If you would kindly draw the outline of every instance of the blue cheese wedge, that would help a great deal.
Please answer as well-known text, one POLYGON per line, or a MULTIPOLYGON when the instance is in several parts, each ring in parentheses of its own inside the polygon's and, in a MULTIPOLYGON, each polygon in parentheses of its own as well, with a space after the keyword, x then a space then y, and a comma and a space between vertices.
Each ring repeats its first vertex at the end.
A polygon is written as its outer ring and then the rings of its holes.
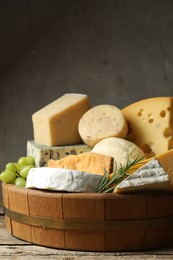
POLYGON ((28 140, 30 141, 27 141, 27 155, 29 156, 33 156, 35 159, 35 163, 36 167, 45 167, 50 159, 57 160, 62 158, 68 155, 74 155, 79 154, 84 152, 88 152, 92 149, 90 147, 84 144, 73 145, 65 146, 51 146, 41 145, 32 140, 28 140))
POLYGON ((121 182, 115 187, 114 192, 121 193, 130 192, 140 190, 152 190, 167 189, 169 185, 170 181, 169 175, 168 174, 161 165, 158 160, 154 158, 136 171, 121 182))
POLYGON ((42 167, 38 168, 33 168, 29 171, 26 183, 26 188, 34 188, 48 190, 64 191, 71 192, 82 192, 89 193, 96 192, 96 189, 98 186, 103 177, 104 176, 90 173, 83 172, 78 170, 65 169, 59 168, 42 167))

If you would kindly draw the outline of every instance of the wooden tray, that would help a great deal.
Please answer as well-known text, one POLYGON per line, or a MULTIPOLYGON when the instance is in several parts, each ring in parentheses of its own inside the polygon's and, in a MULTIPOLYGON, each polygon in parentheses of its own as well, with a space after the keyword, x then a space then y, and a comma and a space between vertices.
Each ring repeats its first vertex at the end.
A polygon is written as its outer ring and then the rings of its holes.
POLYGON ((44 191, 21 188, 18 188, 11 184, 2 184, 4 209, 6 222, 6 227, 11 234, 16 237, 35 244, 54 248, 91 251, 126 251, 143 250, 173 246, 173 193, 161 192, 140 193, 128 195, 106 194, 68 193, 44 191))

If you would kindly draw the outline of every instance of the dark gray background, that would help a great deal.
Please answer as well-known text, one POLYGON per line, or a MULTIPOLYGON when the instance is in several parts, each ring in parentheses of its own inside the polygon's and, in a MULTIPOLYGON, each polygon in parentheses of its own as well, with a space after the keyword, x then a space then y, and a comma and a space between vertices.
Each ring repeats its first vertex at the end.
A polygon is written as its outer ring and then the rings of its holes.
POLYGON ((2 171, 7 162, 16 160, 26 154, 26 143, 28 139, 33 139, 33 133, 31 117, 33 113, 65 93, 70 92, 84 93, 89 95, 92 105, 104 103, 113 104, 121 108, 131 103, 148 97, 159 96, 171 96, 173 81, 173 0, 167 0, 90 0, 64 0, 60 1, 56 0, 1 0, 0 5, 0 133, 0 170, 2 171))

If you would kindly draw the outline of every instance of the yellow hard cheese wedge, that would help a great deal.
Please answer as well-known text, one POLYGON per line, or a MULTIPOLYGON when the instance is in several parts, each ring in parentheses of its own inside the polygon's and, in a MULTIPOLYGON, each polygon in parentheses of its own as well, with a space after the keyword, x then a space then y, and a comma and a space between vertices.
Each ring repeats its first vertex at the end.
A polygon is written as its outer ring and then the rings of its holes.
POLYGON ((128 133, 126 139, 134 143, 141 148, 148 158, 165 152, 173 148, 173 97, 155 97, 153 98, 145 99, 132 104, 122 109, 122 113, 123 113, 127 121, 128 125, 128 133))
POLYGON ((144 165, 138 169, 121 182, 116 186, 114 192, 122 193, 147 190, 161 190, 159 189, 166 190, 173 190, 173 149, 172 149, 167 152, 156 156, 155 156, 144 165))
POLYGON ((33 114, 32 116, 34 135, 34 141, 39 144, 50 146, 59 146, 63 145, 78 144, 83 142, 78 132, 78 125, 79 121, 82 116, 90 107, 88 96, 83 94, 67 93, 51 103, 41 109, 33 114))
POLYGON ((127 134, 127 124, 125 119, 121 110, 116 107, 112 105, 108 105, 104 104, 93 107, 86 112, 80 119, 78 129, 79 129, 79 133, 84 143, 92 147, 101 140, 108 137, 114 137, 125 138, 127 134))
POLYGON ((50 160, 49 159, 47 167, 63 168, 77 170, 86 172, 91 173, 103 175, 104 173, 104 168, 106 169, 108 173, 111 173, 113 170, 113 158, 110 156, 108 156, 96 153, 87 152, 85 153, 84 153, 76 155, 69 155, 59 160, 50 160))

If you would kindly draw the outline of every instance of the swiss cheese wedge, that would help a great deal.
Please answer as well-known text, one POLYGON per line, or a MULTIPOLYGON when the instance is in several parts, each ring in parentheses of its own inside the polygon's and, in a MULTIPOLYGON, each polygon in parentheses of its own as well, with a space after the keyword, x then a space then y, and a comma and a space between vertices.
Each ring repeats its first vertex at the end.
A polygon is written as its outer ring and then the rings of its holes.
POLYGON ((148 158, 156 155, 161 154, 173 148, 173 97, 155 97, 153 98, 145 99, 132 104, 122 109, 122 111, 127 121, 128 125, 128 133, 126 139, 130 141, 135 143, 138 147, 142 149, 145 154, 148 158))
POLYGON ((113 170, 113 157, 96 153, 86 152, 81 154, 75 155, 69 155, 59 160, 52 160, 52 159, 48 161, 48 167, 63 168, 77 170, 86 172, 91 173, 103 175, 104 173, 104 168, 106 169, 108 173, 111 173, 113 170))

